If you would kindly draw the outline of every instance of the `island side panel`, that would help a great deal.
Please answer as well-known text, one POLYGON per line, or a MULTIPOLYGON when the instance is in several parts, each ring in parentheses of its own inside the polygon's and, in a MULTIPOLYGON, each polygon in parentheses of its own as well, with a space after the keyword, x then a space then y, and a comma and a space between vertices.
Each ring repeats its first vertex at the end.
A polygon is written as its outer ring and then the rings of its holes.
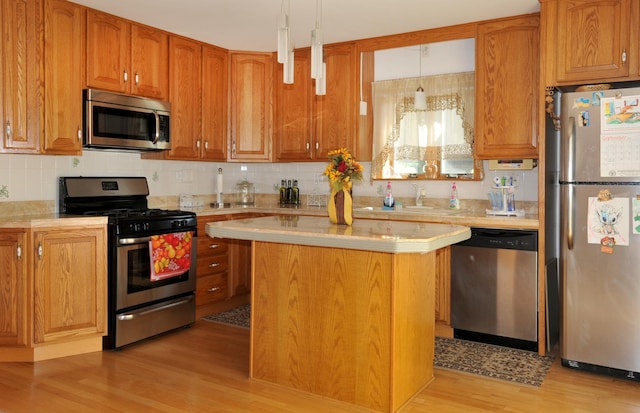
POLYGON ((434 377, 433 363, 434 359, 435 335, 435 287, 436 251, 426 253, 398 254, 394 255, 393 303, 392 336, 393 341, 392 394, 392 411, 396 411, 400 408, 418 392, 432 381, 434 377))
POLYGON ((250 377, 267 381, 381 411, 391 411, 391 354, 392 280, 393 254, 271 243, 254 241, 253 253, 251 357, 250 377))

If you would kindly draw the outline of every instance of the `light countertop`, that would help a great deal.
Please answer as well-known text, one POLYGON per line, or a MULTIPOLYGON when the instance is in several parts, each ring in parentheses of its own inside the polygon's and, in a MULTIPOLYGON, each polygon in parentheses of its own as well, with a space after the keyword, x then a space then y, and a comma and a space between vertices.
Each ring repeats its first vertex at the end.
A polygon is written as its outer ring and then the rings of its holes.
POLYGON ((81 225, 85 226, 102 225, 107 225, 108 217, 104 216, 89 216, 69 215, 53 213, 45 213, 33 215, 15 215, 0 217, 0 228, 29 228, 52 227, 61 228, 81 225))
POLYGON ((269 216, 265 217, 213 222, 207 224, 206 231, 209 236, 216 237, 312 246, 350 249, 394 253, 421 253, 431 251, 468 239, 471 231, 468 227, 458 225, 380 220, 355 220, 352 226, 331 224, 327 217, 297 216, 269 216))

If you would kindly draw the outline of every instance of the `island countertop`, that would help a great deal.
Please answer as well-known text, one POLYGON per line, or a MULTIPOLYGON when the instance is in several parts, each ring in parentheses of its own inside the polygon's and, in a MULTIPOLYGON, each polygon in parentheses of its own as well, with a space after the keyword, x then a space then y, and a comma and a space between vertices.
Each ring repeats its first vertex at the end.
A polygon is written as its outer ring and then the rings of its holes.
POLYGON ((470 238, 470 231, 468 227, 456 225, 378 220, 355 220, 351 226, 331 224, 327 217, 293 216, 267 216, 269 217, 251 218, 228 221, 211 222, 206 225, 206 234, 212 237, 237 239, 312 246, 350 249, 391 253, 420 253, 429 252, 470 238))

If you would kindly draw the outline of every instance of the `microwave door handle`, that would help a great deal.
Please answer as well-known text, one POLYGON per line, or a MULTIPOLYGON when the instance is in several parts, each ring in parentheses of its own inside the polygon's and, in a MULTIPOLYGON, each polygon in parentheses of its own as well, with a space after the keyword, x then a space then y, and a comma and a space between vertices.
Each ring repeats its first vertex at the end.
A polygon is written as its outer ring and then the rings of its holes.
POLYGON ((153 113, 155 117, 155 139, 153 140, 153 144, 155 144, 158 142, 160 135, 160 118, 157 112, 155 110, 153 113))

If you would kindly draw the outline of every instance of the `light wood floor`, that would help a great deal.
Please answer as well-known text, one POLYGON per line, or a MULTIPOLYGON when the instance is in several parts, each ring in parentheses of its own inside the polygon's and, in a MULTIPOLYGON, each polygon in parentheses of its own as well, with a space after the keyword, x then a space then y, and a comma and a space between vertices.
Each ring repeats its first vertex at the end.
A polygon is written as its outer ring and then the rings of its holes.
MULTIPOLYGON (((34 363, 0 363, 0 412, 173 412, 362 412, 366 410, 248 379, 249 330, 199 320, 193 327, 135 344, 119 352, 109 351, 34 363)), ((435 381, 407 405, 402 412, 580 412, 640 412, 640 384, 572 370, 562 367, 557 359, 540 388, 515 384, 437 369, 435 381)))

